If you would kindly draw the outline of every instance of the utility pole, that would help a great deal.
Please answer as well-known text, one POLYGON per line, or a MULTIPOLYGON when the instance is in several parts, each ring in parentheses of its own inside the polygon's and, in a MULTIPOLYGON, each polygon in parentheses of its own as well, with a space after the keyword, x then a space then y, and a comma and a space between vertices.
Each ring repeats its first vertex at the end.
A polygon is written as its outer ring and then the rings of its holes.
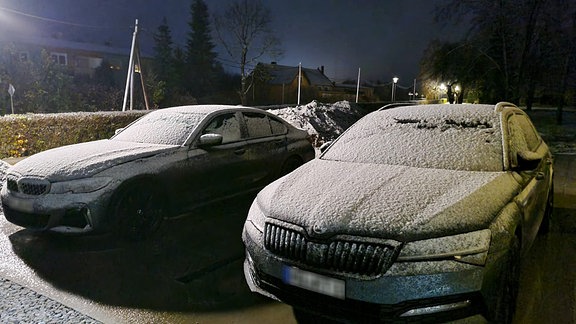
POLYGON ((358 103, 359 94, 360 82, 361 68, 359 68, 358 71, 357 87, 356 92, 356 98, 355 102, 358 103))
POLYGON ((150 109, 145 88, 142 71, 142 66, 140 58, 140 52, 138 40, 138 18, 135 21, 135 26, 132 39, 131 49, 129 61, 125 91, 124 95, 122 111, 126 111, 126 107, 128 99, 128 94, 130 99, 130 106, 129 110, 133 110, 134 96, 133 94, 134 90, 134 74, 138 73, 140 76, 142 91, 144 98, 146 110, 150 109))
POLYGON ((297 102, 297 106, 300 106, 301 88, 302 75, 302 71, 301 62, 299 63, 298 74, 298 91, 297 102))

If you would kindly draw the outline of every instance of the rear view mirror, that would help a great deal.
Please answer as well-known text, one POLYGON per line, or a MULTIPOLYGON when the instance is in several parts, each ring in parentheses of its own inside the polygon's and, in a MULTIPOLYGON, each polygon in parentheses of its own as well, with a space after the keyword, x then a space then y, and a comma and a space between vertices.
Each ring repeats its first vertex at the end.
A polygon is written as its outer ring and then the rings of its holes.
POLYGON ((209 147, 218 145, 222 144, 223 138, 223 136, 219 134, 215 134, 209 133, 210 134, 205 134, 200 136, 199 142, 199 146, 202 147, 209 147))

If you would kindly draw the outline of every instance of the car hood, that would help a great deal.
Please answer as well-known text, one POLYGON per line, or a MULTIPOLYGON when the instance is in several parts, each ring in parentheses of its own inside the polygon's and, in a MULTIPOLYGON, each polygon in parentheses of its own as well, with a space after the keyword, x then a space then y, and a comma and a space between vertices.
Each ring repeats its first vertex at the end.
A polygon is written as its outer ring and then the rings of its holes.
POLYGON ((259 193, 257 201, 266 216, 301 226, 312 236, 329 236, 337 234, 356 235, 409 241, 467 232, 487 227, 497 214, 520 190, 520 185, 509 172, 480 172, 428 169, 400 166, 339 162, 316 159, 268 186, 259 193))
POLYGON ((17 173, 23 176, 41 177, 53 182, 58 181, 78 179, 92 176, 111 167, 141 158, 176 149, 179 147, 175 146, 152 144, 147 144, 109 140, 99 140, 60 147, 41 152, 31 156, 19 162, 13 166, 10 172, 17 173))

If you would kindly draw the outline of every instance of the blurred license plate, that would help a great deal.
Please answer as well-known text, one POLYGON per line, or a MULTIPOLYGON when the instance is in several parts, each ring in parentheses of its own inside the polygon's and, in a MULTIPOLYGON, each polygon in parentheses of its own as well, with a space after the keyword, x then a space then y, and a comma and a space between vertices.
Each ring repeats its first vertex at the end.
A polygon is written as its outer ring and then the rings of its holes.
POLYGON ((286 266, 283 270, 283 281, 288 284, 319 293, 341 299, 345 299, 345 282, 342 280, 325 276, 293 267, 286 266))

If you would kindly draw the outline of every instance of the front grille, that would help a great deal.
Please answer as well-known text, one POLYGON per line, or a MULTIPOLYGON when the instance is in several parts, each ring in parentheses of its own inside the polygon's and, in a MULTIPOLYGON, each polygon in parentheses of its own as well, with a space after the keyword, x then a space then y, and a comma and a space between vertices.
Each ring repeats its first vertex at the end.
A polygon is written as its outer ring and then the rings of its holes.
POLYGON ((7 177, 7 186, 8 190, 15 192, 20 192, 29 195, 42 195, 47 193, 50 189, 50 185, 48 181, 43 179, 33 178, 22 178, 18 179, 18 177, 10 173, 7 177))
POLYGON ((7 186, 8 190, 15 192, 18 192, 17 177, 11 174, 8 174, 6 178, 7 182, 7 186))
POLYGON ((301 232, 274 224, 266 223, 264 244, 266 249, 275 254, 288 259, 318 268, 340 273, 349 273, 364 276, 376 276, 384 273, 393 263, 399 251, 400 245, 395 246, 382 243, 364 242, 360 239, 356 240, 342 239, 333 239, 322 242, 311 241, 301 232))

